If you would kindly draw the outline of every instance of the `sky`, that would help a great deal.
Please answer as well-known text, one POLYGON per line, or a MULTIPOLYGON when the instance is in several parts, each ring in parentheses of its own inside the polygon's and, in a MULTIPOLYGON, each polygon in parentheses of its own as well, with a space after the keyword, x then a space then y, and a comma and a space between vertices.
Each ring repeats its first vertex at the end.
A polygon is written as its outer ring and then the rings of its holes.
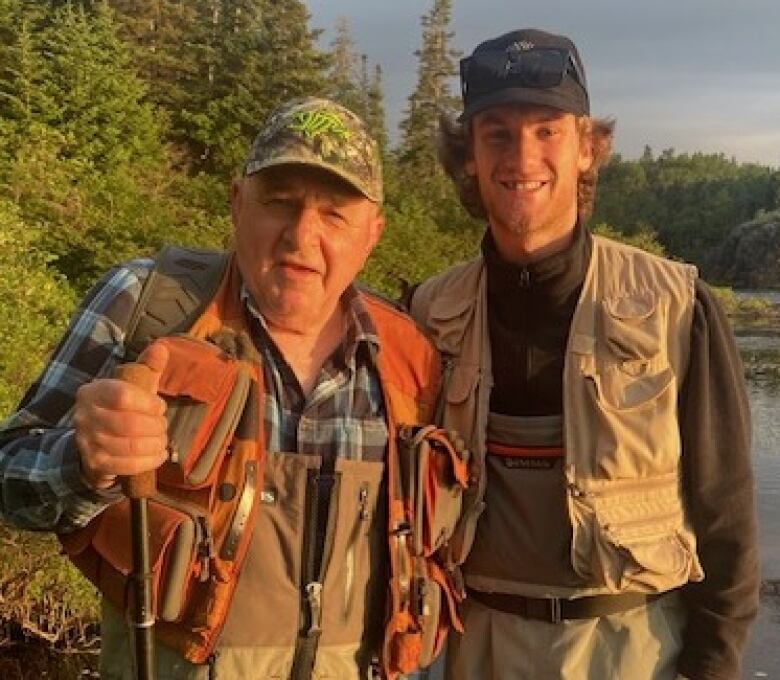
MULTIPOLYGON (((616 0, 453 0, 453 46, 466 56, 480 42, 516 28, 533 27, 567 35, 575 41, 585 64, 593 115, 617 119, 615 149, 626 158, 637 158, 648 144, 656 155, 661 151, 722 153, 738 161, 780 166, 780 0, 616 0)), ((325 29, 319 41, 324 49, 330 46, 338 16, 348 18, 358 50, 383 69, 388 127, 393 138, 416 81, 417 60, 414 54, 421 41, 420 17, 430 9, 433 0, 308 0, 312 27, 325 29)), ((453 93, 459 89, 453 80, 453 93)))

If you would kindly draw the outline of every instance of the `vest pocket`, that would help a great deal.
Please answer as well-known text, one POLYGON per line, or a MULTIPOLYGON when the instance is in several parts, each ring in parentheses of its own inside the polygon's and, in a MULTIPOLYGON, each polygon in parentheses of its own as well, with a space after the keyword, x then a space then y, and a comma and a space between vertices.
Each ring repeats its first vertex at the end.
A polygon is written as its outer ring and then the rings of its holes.
POLYGON ((691 580, 700 580, 703 575, 694 548, 685 537, 684 516, 678 489, 679 480, 676 475, 665 475, 655 478, 628 482, 596 483, 589 492, 572 488, 570 496, 576 517, 572 557, 576 572, 615 592, 631 591, 652 592, 663 592, 691 580))
POLYGON ((467 455, 464 449, 456 450, 447 433, 432 425, 427 427, 401 428, 398 435, 398 450, 404 494, 413 509, 413 522, 411 537, 413 555, 429 558, 450 540, 460 516, 463 491, 468 487, 467 455))
POLYGON ((171 459, 158 470, 158 478, 162 483, 189 488, 195 488, 212 484, 238 424, 248 397, 252 377, 239 360, 223 351, 214 344, 185 336, 174 336, 157 341, 166 345, 171 356, 160 382, 159 393, 167 402, 168 435, 171 459))
MULTIPOLYGON (((211 542, 205 518, 195 512, 177 508, 165 503, 150 499, 148 503, 149 511, 150 561, 153 610, 162 621, 174 621, 182 616, 193 581, 204 574, 204 565, 198 558, 202 548, 211 542)), ((72 560, 99 589, 109 601, 122 610, 126 609, 130 598, 129 585, 133 566, 130 535, 130 501, 124 500, 109 507, 102 513, 100 522, 95 524, 89 543, 69 544, 67 536, 63 536, 63 544, 72 560)))
POLYGON ((676 416, 677 406, 677 379, 668 364, 655 361, 630 370, 615 364, 597 364, 592 356, 581 357, 587 400, 593 405, 593 413, 587 417, 594 428, 594 437, 598 438, 598 455, 586 463, 598 479, 615 480, 645 478, 677 470, 680 442, 676 416))
POLYGON ((337 459, 335 469, 340 481, 333 507, 335 514, 332 524, 331 548, 324 572, 322 603, 322 634, 321 645, 355 645, 365 654, 365 638, 377 638, 381 632, 381 620, 384 610, 386 543, 386 514, 384 504, 386 490, 383 484, 384 463, 380 462, 337 459))
POLYGON ((623 296, 605 298, 602 303, 603 314, 602 318, 604 339, 610 352, 620 360, 650 360, 659 353, 662 335, 662 312, 652 291, 645 291, 623 296))

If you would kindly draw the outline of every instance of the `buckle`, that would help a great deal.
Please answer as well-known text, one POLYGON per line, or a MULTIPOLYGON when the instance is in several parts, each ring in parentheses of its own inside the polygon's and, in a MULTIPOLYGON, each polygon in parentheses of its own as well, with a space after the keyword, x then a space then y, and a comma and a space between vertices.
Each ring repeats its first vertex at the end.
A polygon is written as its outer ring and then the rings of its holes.
POLYGON ((562 621, 561 608, 561 602, 560 598, 550 598, 550 623, 559 623, 562 621))
POLYGON ((560 598, 528 598, 526 601, 526 616, 533 619, 555 624, 562 622, 562 607, 560 598))

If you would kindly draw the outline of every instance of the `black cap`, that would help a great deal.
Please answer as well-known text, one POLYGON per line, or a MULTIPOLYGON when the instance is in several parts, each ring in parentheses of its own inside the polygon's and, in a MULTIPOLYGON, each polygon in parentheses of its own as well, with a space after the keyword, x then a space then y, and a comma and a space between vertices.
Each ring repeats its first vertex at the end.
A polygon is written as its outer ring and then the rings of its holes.
POLYGON ((535 29, 520 29, 480 43, 470 57, 461 60, 461 83, 464 108, 460 120, 465 121, 484 109, 503 104, 531 104, 548 106, 581 116, 589 114, 590 108, 584 69, 575 44, 566 37, 535 29))

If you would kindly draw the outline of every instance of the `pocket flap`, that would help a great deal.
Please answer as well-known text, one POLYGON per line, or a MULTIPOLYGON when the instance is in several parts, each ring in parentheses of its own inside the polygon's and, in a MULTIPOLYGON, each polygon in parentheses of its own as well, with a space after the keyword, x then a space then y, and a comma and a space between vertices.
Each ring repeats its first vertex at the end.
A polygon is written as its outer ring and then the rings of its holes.
POLYGON ((652 292, 648 291, 636 295, 605 298, 603 302, 605 308, 608 314, 617 319, 638 322, 649 317, 656 308, 656 301, 655 296, 652 292))
MULTIPOLYGON (((166 504, 148 500, 149 541, 149 550, 153 611, 162 620, 175 620, 181 614, 194 573, 198 529, 191 515, 166 504)), ((93 521, 95 528, 89 548, 84 551, 82 563, 85 568, 84 572, 110 602, 124 611, 128 604, 133 567, 130 500, 124 500, 109 507, 93 521)))
POLYGON ((472 393, 476 387, 479 377, 479 366, 474 364, 457 363, 453 369, 447 391, 446 398, 449 403, 456 404, 464 402, 472 393))
POLYGON ((655 295, 649 292, 603 299, 602 305, 604 312, 603 316, 604 334, 607 347, 622 360, 651 359, 659 353, 661 338, 661 315, 655 295))
POLYGON ((169 359, 159 385, 159 393, 166 396, 179 397, 183 396, 202 403, 211 403, 227 390, 235 379, 237 363, 222 353, 220 349, 210 344, 181 336, 164 338, 156 341, 168 347, 169 359))
MULTIPOLYGON (((124 500, 107 508, 102 514, 92 544, 101 556, 116 570, 126 576, 130 574, 133 568, 130 517, 130 500, 124 500)), ((150 567, 153 572, 159 571, 165 550, 173 539, 178 528, 186 521, 191 521, 187 515, 168 506, 149 501, 149 508, 150 567)))
POLYGON ((174 486, 199 487, 212 483, 243 412, 253 380, 251 373, 244 363, 211 343, 186 336, 174 336, 158 340, 168 348, 170 356, 158 390, 167 402, 168 435, 171 460, 158 471, 160 482, 174 486))

